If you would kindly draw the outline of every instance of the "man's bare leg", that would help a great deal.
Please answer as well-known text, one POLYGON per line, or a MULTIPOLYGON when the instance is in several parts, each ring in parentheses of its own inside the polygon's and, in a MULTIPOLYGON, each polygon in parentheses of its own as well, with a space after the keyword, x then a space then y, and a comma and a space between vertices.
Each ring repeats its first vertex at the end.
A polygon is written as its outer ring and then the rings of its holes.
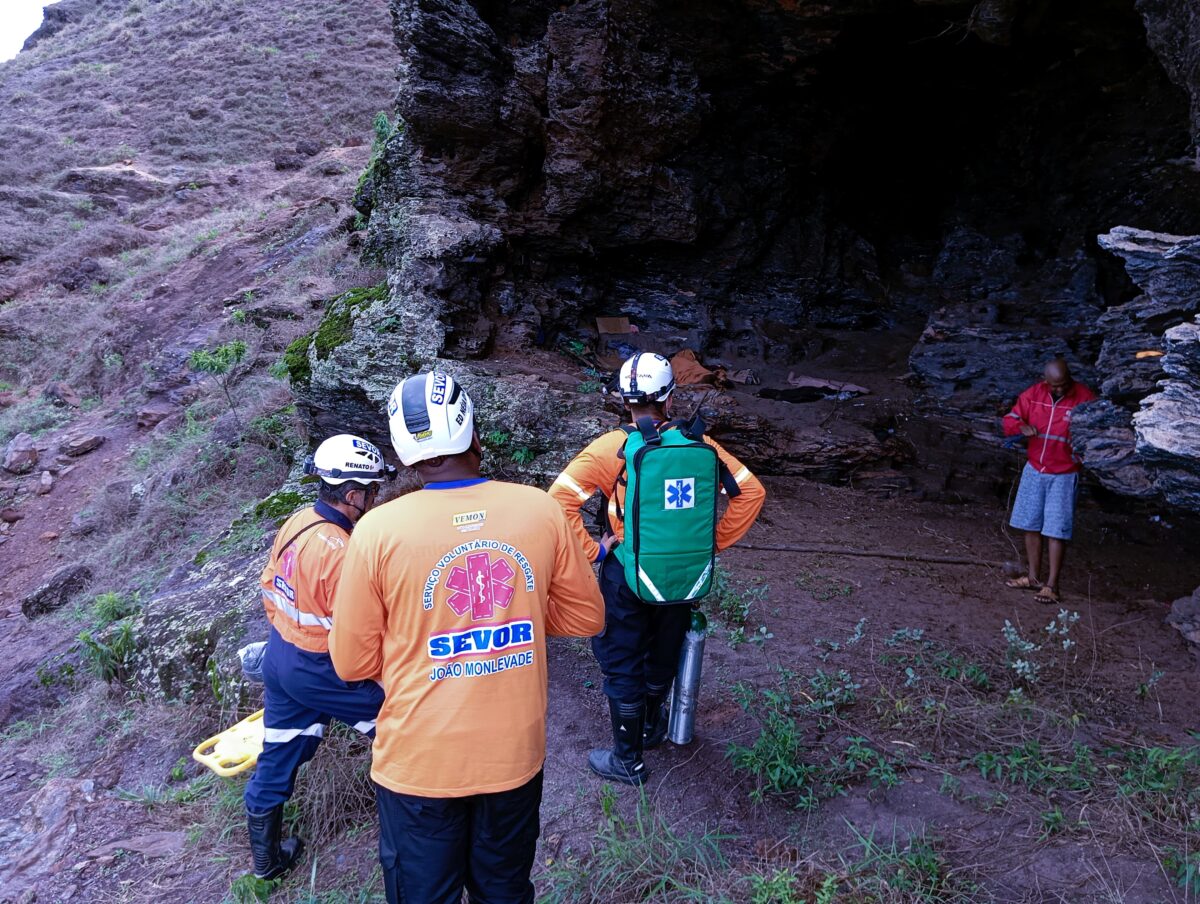
POLYGON ((1049 560, 1049 571, 1047 585, 1053 591, 1058 592, 1060 571, 1064 559, 1067 542, 1063 540, 1054 538, 1048 538, 1049 560))
POLYGON ((1025 544, 1028 563, 1028 576, 1030 581, 1036 587, 1039 581, 1042 552, 1042 535, 1035 531, 1025 531, 1025 544))

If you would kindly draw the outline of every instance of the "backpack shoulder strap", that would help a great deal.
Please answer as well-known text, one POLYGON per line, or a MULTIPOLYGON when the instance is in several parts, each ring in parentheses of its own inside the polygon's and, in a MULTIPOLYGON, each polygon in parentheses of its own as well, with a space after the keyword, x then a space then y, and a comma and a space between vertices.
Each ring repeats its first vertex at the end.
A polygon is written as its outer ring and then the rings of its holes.
POLYGON ((642 434, 643 442, 648 446, 661 444, 661 436, 659 427, 652 417, 646 416, 637 419, 636 424, 637 431, 642 434))
POLYGON ((298 538, 308 531, 322 524, 331 524, 335 523, 327 519, 322 518, 308 524, 296 532, 279 550, 277 557, 282 555, 298 538))

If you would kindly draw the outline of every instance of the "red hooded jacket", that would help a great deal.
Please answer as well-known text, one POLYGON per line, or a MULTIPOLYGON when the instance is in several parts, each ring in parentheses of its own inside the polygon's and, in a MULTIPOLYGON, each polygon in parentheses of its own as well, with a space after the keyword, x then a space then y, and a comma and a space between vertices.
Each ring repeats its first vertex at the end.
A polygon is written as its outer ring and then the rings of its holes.
POLYGON ((1028 439, 1028 461, 1038 472, 1053 474, 1073 473, 1081 470, 1080 460, 1074 455, 1070 442, 1070 420, 1073 409, 1078 405, 1096 398, 1095 392, 1082 383, 1074 382, 1061 399, 1055 400, 1047 384, 1041 381, 1022 392, 1010 413, 1003 418, 1003 429, 1006 436, 1020 435, 1021 422, 1028 423, 1037 430, 1037 435, 1028 439))

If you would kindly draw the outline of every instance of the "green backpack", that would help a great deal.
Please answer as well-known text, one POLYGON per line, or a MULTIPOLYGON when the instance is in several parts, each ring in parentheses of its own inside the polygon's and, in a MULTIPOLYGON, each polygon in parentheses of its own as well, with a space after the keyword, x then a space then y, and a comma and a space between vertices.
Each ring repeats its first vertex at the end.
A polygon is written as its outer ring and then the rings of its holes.
POLYGON ((687 426, 673 421, 660 431, 651 418, 640 418, 636 427, 623 427, 629 435, 624 447, 626 490, 623 516, 625 541, 614 550, 624 569, 627 584, 643 602, 662 604, 693 601, 706 595, 711 589, 716 548, 717 500, 722 484, 731 495, 737 495, 737 485, 728 474, 714 448, 703 441, 704 423, 698 418, 687 426))

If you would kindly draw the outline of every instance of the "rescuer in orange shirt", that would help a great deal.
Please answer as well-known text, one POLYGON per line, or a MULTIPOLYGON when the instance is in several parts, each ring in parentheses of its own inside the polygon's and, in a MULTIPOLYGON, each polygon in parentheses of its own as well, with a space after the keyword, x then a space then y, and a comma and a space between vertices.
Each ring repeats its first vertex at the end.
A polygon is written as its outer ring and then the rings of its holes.
MULTIPOLYGON (((605 601, 606 629, 591 642, 604 676, 604 691, 609 700, 614 748, 591 751, 588 766, 602 778, 639 785, 648 777, 642 751, 661 745, 667 734, 666 698, 674 678, 682 645, 690 621, 691 603, 653 604, 641 601, 628 587, 618 555, 608 553, 623 540, 625 527, 618 513, 624 511, 625 494, 622 477, 626 464, 622 456, 628 434, 619 428, 602 435, 583 450, 556 479, 548 491, 562 507, 589 559, 601 563, 600 584, 605 601), (589 536, 579 510, 598 490, 605 496, 608 529, 599 544, 589 536)), ((618 378, 631 423, 649 416, 661 429, 668 421, 675 382, 669 360, 660 355, 641 352, 625 362, 618 378)), ((750 529, 765 501, 765 489, 749 469, 709 437, 703 439, 715 449, 725 470, 736 486, 716 529, 717 552, 734 544, 750 529)))
POLYGON ((481 478, 482 449, 476 433, 471 399, 450 375, 436 371, 408 378, 395 388, 389 402, 390 431, 399 459, 416 470, 425 488, 382 505, 359 522, 349 545, 337 594, 330 650, 338 674, 345 680, 380 679, 386 695, 378 720, 372 764, 380 823, 380 855, 389 903, 458 904, 465 886, 473 903, 506 904, 534 901, 530 876, 539 829, 547 697, 546 636, 592 636, 603 626, 603 603, 592 570, 558 505, 539 489, 481 478))
POLYGON ((332 717, 371 737, 383 695, 378 685, 369 681, 346 683, 335 673, 329 657, 329 632, 332 624, 333 602, 349 537, 361 515, 373 506, 382 481, 395 473, 371 442, 343 433, 323 441, 305 467, 306 473, 321 478, 317 503, 292 515, 279 530, 261 580, 262 599, 271 628, 261 666, 265 687, 264 746, 244 793, 254 871, 259 878, 273 879, 291 867, 301 854, 302 842, 297 836, 281 842, 283 807, 293 791, 297 772, 314 754, 332 717))

